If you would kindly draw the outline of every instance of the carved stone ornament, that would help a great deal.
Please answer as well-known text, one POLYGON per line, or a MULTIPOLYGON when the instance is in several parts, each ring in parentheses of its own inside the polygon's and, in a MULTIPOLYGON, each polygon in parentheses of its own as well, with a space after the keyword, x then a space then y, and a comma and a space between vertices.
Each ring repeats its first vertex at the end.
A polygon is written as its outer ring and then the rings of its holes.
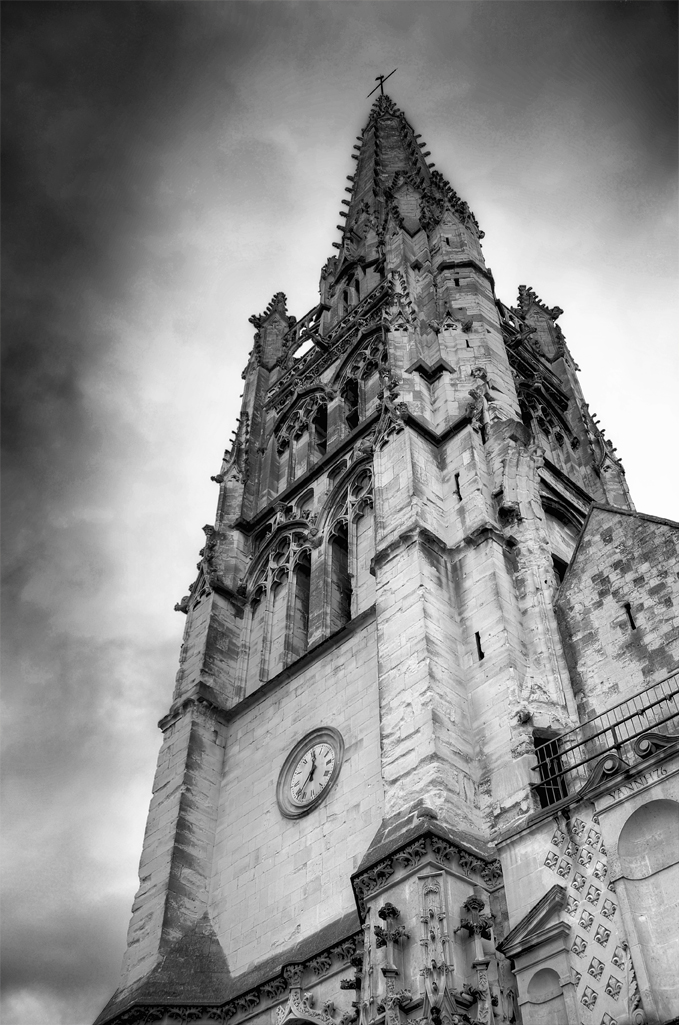
MULTIPOLYGON (((381 307, 392 298, 393 286, 390 279, 384 279, 322 337, 323 348, 315 345, 295 362, 283 375, 268 395, 267 406, 273 406, 279 413, 291 403, 294 391, 312 386, 323 387, 320 378, 321 374, 336 361, 340 354, 348 350, 357 341, 360 331, 365 330, 365 323, 368 319, 371 325, 379 322, 381 307)), ((310 320, 318 313, 317 307, 294 325, 294 331, 300 338, 310 320)))
POLYGON ((321 1025, 336 1025, 332 1016, 324 1010, 315 1010, 311 1005, 309 994, 302 994, 301 981, 304 965, 300 964, 286 965, 283 972, 290 987, 290 992, 287 1003, 278 1008, 276 1019, 276 1025, 282 1025, 286 1022, 293 1019, 299 1019, 321 1025))
POLYGON ((356 938, 352 937, 331 949, 331 953, 341 961, 348 962, 356 954, 357 944, 356 938))
POLYGON ((496 859, 488 861, 435 834, 411 843, 363 873, 353 880, 354 889, 362 916, 366 911, 366 898, 382 887, 400 865, 406 872, 417 865, 428 849, 437 863, 447 867, 457 861, 462 871, 468 876, 475 876, 489 887, 496 887, 502 880, 502 870, 500 861, 496 859))
POLYGON ((517 303, 521 313, 525 316, 533 305, 535 305, 545 312, 555 322, 564 312, 560 307, 556 306, 550 309, 537 295, 532 287, 523 285, 519 285, 517 303))
POLYGON ((424 1011, 440 1010, 443 1005, 449 981, 454 967, 451 959, 444 894, 442 883, 443 875, 426 876, 422 880, 422 913, 421 917, 422 937, 419 942, 422 949, 422 968, 419 974, 424 978, 425 994, 424 1011))

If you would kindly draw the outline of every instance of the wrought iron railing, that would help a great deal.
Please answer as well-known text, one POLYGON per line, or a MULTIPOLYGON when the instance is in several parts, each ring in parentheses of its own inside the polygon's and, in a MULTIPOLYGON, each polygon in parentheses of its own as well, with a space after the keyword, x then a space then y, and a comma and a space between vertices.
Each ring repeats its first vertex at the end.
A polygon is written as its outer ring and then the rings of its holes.
POLYGON ((531 784, 543 808, 590 791, 602 781, 616 775, 659 750, 679 743, 679 667, 673 673, 608 710, 567 732, 553 737, 536 739, 537 763, 533 767, 539 775, 539 782, 531 784))

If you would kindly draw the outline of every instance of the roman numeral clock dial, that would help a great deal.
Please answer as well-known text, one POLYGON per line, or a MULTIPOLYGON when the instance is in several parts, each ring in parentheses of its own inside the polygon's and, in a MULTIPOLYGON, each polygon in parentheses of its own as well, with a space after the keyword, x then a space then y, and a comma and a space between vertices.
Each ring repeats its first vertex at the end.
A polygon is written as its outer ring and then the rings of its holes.
POLYGON ((293 773, 291 781, 291 795, 294 802, 302 805, 306 804, 322 792, 330 779, 335 760, 334 752, 328 744, 317 744, 303 755, 293 773))
POLYGON ((344 747, 342 737, 336 729, 325 727, 314 731, 302 739, 289 754, 280 773, 277 790, 278 807, 286 817, 297 817, 306 814, 324 800, 335 782, 339 773, 344 747))

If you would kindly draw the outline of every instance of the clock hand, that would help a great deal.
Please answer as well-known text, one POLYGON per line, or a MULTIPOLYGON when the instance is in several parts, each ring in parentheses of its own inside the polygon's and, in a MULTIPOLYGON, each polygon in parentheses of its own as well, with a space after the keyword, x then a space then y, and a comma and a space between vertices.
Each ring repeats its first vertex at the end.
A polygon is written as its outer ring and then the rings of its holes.
POLYGON ((315 772, 317 763, 316 762, 316 758, 315 751, 312 751, 312 766, 308 777, 307 782, 311 781, 315 772))
POLYGON ((303 791, 312 778, 316 765, 315 754, 312 750, 312 762, 311 767, 304 781, 299 788, 302 792, 303 791))

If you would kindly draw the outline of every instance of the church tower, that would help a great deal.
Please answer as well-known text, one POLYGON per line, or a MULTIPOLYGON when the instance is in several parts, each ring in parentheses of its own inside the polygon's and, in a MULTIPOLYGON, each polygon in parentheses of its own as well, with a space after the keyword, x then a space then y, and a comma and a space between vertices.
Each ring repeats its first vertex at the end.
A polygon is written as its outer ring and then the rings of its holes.
POLYGON ((671 838, 679 820, 676 664, 679 652, 677 525, 634 512, 620 461, 584 402, 573 360, 557 322, 561 312, 521 285, 515 307, 498 301, 475 216, 431 161, 426 145, 391 98, 380 94, 355 145, 336 251, 321 268, 319 305, 297 320, 281 292, 256 316, 238 429, 215 480, 220 489, 215 524, 206 526, 196 581, 176 608, 187 617, 175 690, 166 716, 120 987, 98 1019, 99 1025, 183 1022, 342 1025, 453 1025, 458 1022, 590 1025, 668 1021, 679 1012, 679 988, 665 972, 679 953, 679 930, 668 909, 679 900, 679 866, 671 838), (656 902, 669 947, 638 916, 656 902), (652 874, 642 864, 643 837, 656 836, 652 874))

